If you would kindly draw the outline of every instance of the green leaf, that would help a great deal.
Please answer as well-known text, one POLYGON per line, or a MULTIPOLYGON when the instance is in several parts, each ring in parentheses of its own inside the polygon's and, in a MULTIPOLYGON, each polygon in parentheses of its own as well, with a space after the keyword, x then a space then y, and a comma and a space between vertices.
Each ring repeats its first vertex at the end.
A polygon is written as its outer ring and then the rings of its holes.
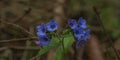
POLYGON ((50 50, 49 46, 48 48, 44 46, 41 50, 40 48, 40 52, 39 50, 38 55, 42 55, 48 52, 50 50))
POLYGON ((67 52, 72 45, 74 41, 74 38, 72 34, 71 33, 67 35, 66 35, 64 39, 64 44, 65 52, 67 52))
POLYGON ((65 60, 65 57, 64 52, 67 53, 70 48, 72 45, 74 41, 74 38, 72 34, 71 33, 69 34, 64 35, 64 47, 65 51, 62 50, 64 49, 60 47, 56 50, 56 55, 55 55, 53 60, 65 60))
POLYGON ((59 42, 58 38, 53 38, 51 41, 49 46, 48 47, 44 46, 42 47, 44 48, 40 49, 40 51, 38 53, 39 56, 45 54, 46 53, 53 48, 54 48, 60 44, 60 40, 59 42))
POLYGON ((54 60, 65 60, 64 57, 63 49, 60 47, 59 47, 56 52, 56 54, 53 59, 54 60))

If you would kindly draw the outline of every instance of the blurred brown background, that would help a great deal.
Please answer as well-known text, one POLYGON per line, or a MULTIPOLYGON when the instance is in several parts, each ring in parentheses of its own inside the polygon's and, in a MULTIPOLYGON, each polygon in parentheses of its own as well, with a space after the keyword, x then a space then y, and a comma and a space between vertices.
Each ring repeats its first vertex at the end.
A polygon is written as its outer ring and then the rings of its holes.
POLYGON ((51 19, 54 19, 60 24, 58 32, 59 31, 63 31, 65 26, 68 19, 72 18, 77 19, 82 16, 83 17, 87 20, 88 27, 91 29, 91 37, 89 41, 87 42, 85 47, 80 47, 80 48, 76 50, 72 47, 71 48, 68 53, 66 59, 67 60, 120 60, 120 16, 120 0, 0 0, 0 60, 45 60, 52 60, 53 57, 55 52, 52 50, 42 56, 36 56, 37 52, 39 51, 40 47, 35 45, 34 41, 37 39, 36 34, 36 26, 40 24, 42 22, 46 23, 47 22, 51 19))

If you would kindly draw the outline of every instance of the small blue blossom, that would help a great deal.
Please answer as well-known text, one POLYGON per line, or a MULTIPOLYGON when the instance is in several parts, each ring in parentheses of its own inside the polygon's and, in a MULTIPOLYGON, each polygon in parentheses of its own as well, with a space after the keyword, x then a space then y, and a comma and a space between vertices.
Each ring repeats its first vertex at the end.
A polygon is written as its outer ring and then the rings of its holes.
POLYGON ((42 35, 46 35, 46 28, 44 24, 45 23, 41 23, 38 27, 37 25, 37 32, 38 30, 37 34, 38 36, 42 35))
POLYGON ((50 42, 50 38, 48 38, 48 37, 44 35, 42 36, 43 35, 39 36, 37 41, 35 41, 36 44, 40 46, 46 45, 47 46, 48 46, 50 42))
POLYGON ((47 30, 51 32, 57 30, 58 28, 58 23, 56 21, 52 20, 46 24, 47 30))
POLYGON ((73 30, 74 36, 76 40, 76 47, 80 46, 84 46, 84 45, 90 37, 90 31, 91 30, 87 29, 86 20, 81 17, 78 19, 78 24, 74 19, 68 20, 68 24, 71 29, 73 30))
POLYGON ((88 29, 84 32, 84 36, 83 40, 87 41, 90 37, 90 29, 88 29))
POLYGON ((74 35, 76 39, 76 40, 80 40, 83 35, 84 35, 84 31, 83 28, 78 27, 73 30, 74 31, 74 35))
POLYGON ((68 19, 68 24, 71 29, 75 29, 77 27, 77 23, 75 19, 70 19, 69 21, 68 19))
POLYGON ((84 17, 80 17, 78 21, 78 25, 82 28, 87 28, 86 24, 86 20, 84 19, 82 18, 84 17))
POLYGON ((90 37, 90 30, 88 29, 85 31, 84 31, 82 36, 78 39, 76 43, 76 47, 80 46, 84 46, 84 45, 90 37))

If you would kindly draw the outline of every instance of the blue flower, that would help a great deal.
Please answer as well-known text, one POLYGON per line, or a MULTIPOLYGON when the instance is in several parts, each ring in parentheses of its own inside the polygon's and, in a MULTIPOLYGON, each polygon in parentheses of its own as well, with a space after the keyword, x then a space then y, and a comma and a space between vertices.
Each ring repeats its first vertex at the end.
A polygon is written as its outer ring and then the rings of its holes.
POLYGON ((83 28, 79 27, 78 27, 73 30, 74 32, 74 37, 77 39, 75 40, 80 40, 84 34, 84 32, 83 28))
POLYGON ((84 35, 83 40, 87 41, 90 37, 90 29, 87 29, 84 33, 84 35))
POLYGON ((44 24, 45 23, 41 23, 38 27, 37 25, 37 32, 38 30, 37 34, 38 36, 42 35, 46 35, 46 28, 44 24))
POLYGON ((47 30, 51 32, 57 30, 58 28, 58 23, 56 21, 52 20, 46 24, 47 30))
POLYGON ((84 19, 82 18, 84 17, 80 17, 78 21, 78 25, 82 28, 87 28, 86 24, 86 20, 84 19))
POLYGON ((75 29, 77 27, 77 23, 75 19, 70 19, 69 21, 68 19, 68 24, 71 29, 75 29))
POLYGON ((76 47, 81 46, 83 46, 87 41, 90 37, 90 31, 91 30, 87 29, 86 20, 81 17, 80 17, 78 21, 78 24, 75 20, 75 19, 68 20, 68 24, 71 29, 73 30, 74 36, 76 40, 76 47))
POLYGON ((42 35, 40 36, 39 36, 37 41, 35 41, 36 44, 40 46, 46 45, 47 46, 48 46, 50 42, 50 38, 46 37, 48 36, 42 35))
POLYGON ((76 46, 78 49, 78 46, 84 46, 84 45, 90 37, 90 30, 88 29, 82 33, 84 33, 83 37, 82 35, 81 37, 78 41, 77 39, 76 46))

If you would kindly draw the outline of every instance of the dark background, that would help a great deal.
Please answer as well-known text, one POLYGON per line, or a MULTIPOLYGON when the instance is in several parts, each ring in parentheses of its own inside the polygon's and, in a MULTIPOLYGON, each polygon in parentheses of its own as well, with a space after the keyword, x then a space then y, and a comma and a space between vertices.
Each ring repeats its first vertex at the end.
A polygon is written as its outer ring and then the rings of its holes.
POLYGON ((85 47, 80 47, 77 51, 77 55, 75 55, 75 51, 71 46, 71 48, 67 55, 67 60, 120 60, 120 15, 120 0, 0 0, 0 60, 31 60, 51 60, 53 57, 55 52, 53 51, 52 50, 42 56, 36 56, 37 52, 39 51, 40 47, 35 44, 34 41, 37 40, 36 35, 36 26, 40 24, 42 22, 46 23, 47 22, 51 19, 55 19, 60 24, 58 32, 64 30, 64 26, 65 26, 68 19, 72 18, 77 19, 80 17, 86 18, 88 27, 91 29, 91 39, 86 43, 85 47))

